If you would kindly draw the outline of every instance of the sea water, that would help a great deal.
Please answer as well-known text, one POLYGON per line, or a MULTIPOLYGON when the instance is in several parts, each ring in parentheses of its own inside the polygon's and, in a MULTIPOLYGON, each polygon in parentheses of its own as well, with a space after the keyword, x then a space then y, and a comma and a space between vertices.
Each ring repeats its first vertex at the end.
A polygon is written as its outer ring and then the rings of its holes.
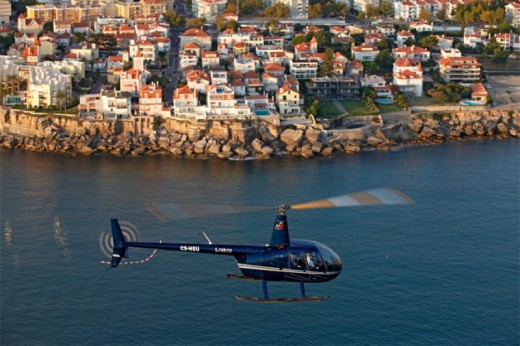
MULTIPOLYGON (((170 156, 135 157, 121 158, 104 156, 88 157, 2 150, 0 154, 1 174, 1 288, 0 327, 1 345, 144 345, 259 344, 330 345, 361 344, 384 345, 519 345, 519 237, 520 153, 518 140, 454 143, 385 153, 373 152, 310 160, 286 157, 268 160, 236 161, 175 159, 170 156), (163 222, 154 217, 144 206, 160 202, 203 204, 272 206, 292 204, 384 186, 395 187, 415 200, 414 205, 313 210, 288 212, 291 237, 316 240, 332 247, 343 259, 343 272, 335 281, 307 285, 307 295, 331 296, 326 302, 267 304, 235 301, 235 295, 262 296, 261 283, 225 279, 225 273, 240 274, 232 257, 160 251, 147 263, 108 268, 99 238, 110 230, 110 218, 116 217, 134 228, 142 241, 207 242, 203 231, 213 243, 264 244, 269 241, 275 215, 273 211, 218 216, 163 222)), ((300 295, 298 283, 269 283, 270 297, 291 297, 300 295)), ((151 255, 143 249, 130 249, 130 260, 139 261, 151 255)))

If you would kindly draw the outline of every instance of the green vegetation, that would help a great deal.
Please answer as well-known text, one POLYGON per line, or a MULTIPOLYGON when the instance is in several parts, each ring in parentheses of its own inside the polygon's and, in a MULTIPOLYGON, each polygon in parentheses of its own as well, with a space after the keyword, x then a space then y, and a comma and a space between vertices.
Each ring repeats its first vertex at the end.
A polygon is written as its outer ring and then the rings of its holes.
POLYGON ((417 97, 410 100, 410 106, 423 106, 438 105, 439 103, 435 100, 429 97, 417 97))
POLYGON ((175 11, 169 11, 164 14, 164 17, 165 21, 169 23, 171 27, 176 27, 183 26, 185 23, 185 17, 179 14, 175 11))
POLYGON ((427 94, 432 97, 432 99, 439 103, 457 103, 462 99, 471 98, 471 88, 463 86, 459 84, 451 82, 445 85, 440 84, 434 88, 428 90, 427 94))
POLYGON ((366 107, 363 101, 343 101, 342 104, 348 112, 349 117, 350 116, 358 116, 373 115, 379 112, 375 111, 372 111, 366 108, 366 107))
POLYGON ((202 18, 192 18, 187 21, 186 26, 192 28, 201 28, 206 24, 207 20, 205 17, 200 17, 202 18))
POLYGON ((342 114, 337 108, 334 104, 333 102, 327 101, 323 101, 320 103, 319 110, 319 116, 323 118, 334 118, 342 114))
POLYGON ((381 110, 381 114, 392 113, 397 112, 401 112, 402 110, 402 108, 398 106, 398 105, 394 103, 395 104, 378 104, 378 108, 381 110))
POLYGON ((280 2, 276 2, 271 6, 267 7, 264 11, 264 15, 269 18, 272 19, 277 19, 288 18, 290 13, 290 10, 288 6, 280 2))
POLYGON ((334 56, 334 52, 332 48, 329 47, 325 49, 325 57, 321 66, 319 67, 318 76, 322 77, 334 75, 334 64, 335 60, 334 56))

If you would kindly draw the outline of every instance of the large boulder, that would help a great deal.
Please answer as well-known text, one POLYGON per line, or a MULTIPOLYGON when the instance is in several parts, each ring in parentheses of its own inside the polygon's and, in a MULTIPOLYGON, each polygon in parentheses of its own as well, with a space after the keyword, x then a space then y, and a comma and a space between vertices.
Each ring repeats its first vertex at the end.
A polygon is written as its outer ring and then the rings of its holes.
POLYGON ((265 145, 257 138, 256 138, 252 141, 251 145, 255 152, 259 152, 258 153, 262 151, 262 147, 265 145))
POLYGON ((306 139, 310 141, 311 143, 315 143, 321 141, 322 131, 311 127, 310 127, 306 129, 305 134, 306 139))
POLYGON ((203 154, 207 143, 207 141, 203 139, 204 140, 200 140, 194 143, 193 148, 194 152, 197 154, 203 154))
POLYGON ((302 143, 303 139, 303 130, 299 129, 287 129, 282 132, 281 137, 281 141, 287 145, 288 147, 291 146, 296 147, 300 145, 302 143))
POLYGON ((240 158, 244 158, 248 156, 249 155, 249 151, 242 147, 236 147, 234 151, 240 158))

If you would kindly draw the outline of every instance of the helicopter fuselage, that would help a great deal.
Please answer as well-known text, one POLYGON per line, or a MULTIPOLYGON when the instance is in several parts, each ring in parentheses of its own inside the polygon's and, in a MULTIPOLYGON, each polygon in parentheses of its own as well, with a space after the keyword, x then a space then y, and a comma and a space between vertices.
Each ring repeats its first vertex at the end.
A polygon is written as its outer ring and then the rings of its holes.
POLYGON ((315 282, 322 282, 332 280, 340 274, 342 266, 339 256, 332 250, 323 244, 314 241, 293 239, 289 246, 258 246, 215 244, 171 243, 127 242, 128 247, 157 249, 199 253, 230 255, 235 257, 238 267, 244 276, 249 278, 268 281, 315 282))

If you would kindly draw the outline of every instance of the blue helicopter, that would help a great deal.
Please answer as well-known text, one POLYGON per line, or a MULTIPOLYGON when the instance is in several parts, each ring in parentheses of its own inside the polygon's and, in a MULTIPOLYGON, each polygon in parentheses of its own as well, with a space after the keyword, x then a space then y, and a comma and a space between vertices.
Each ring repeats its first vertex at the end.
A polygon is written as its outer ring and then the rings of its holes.
POLYGON ((260 302, 279 302, 322 301, 328 299, 328 296, 307 296, 305 292, 305 283, 317 283, 333 280, 341 273, 342 265, 340 257, 329 247, 321 243, 311 240, 290 239, 286 211, 291 210, 378 205, 410 204, 414 201, 404 194, 394 189, 386 188, 372 190, 289 206, 281 205, 275 208, 269 207, 236 207, 216 205, 197 206, 196 210, 181 204, 171 204, 155 205, 148 209, 161 220, 210 215, 227 214, 248 211, 277 209, 278 213, 275 218, 270 244, 260 246, 221 244, 212 244, 208 238, 208 244, 190 243, 136 242, 126 240, 117 219, 111 220, 113 242, 112 255, 110 263, 112 268, 117 267, 123 258, 128 258, 128 247, 145 248, 157 250, 171 250, 175 251, 234 256, 242 275, 226 274, 227 278, 262 282, 263 297, 250 297, 238 295, 236 299, 240 300, 260 302), (302 297, 286 298, 269 298, 267 286, 267 281, 299 282, 302 297))

